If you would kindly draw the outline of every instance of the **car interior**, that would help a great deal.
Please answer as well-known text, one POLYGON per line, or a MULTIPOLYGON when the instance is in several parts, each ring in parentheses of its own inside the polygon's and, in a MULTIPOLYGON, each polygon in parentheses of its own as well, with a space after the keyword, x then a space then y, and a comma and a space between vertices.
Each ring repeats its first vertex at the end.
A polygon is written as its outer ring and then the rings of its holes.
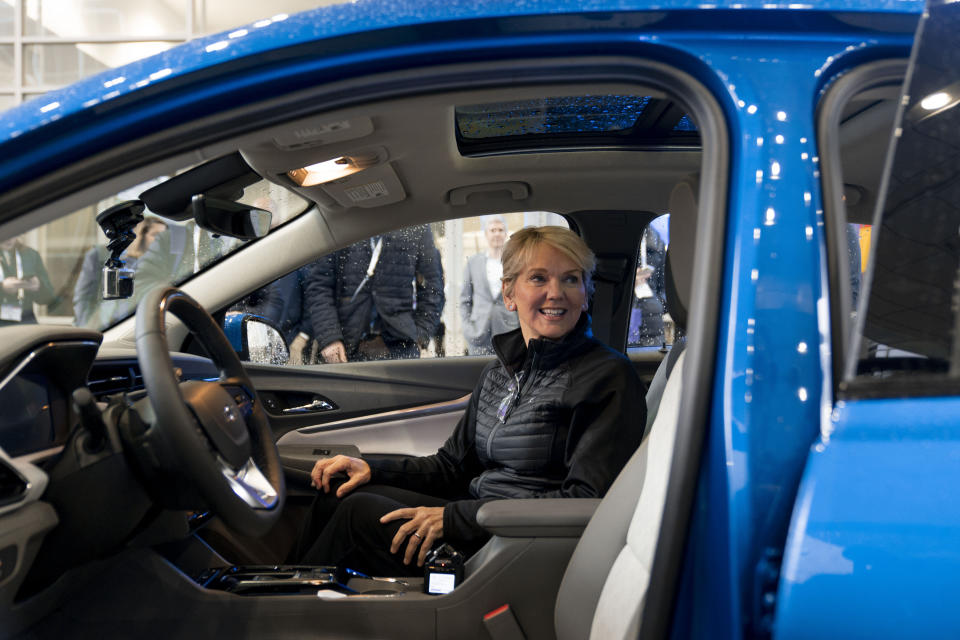
MULTIPOLYGON (((504 82, 493 65, 463 65, 335 83, 224 115, 220 131, 196 122, 91 160, 71 193, 37 206, 20 226, 41 225, 104 196, 163 175, 193 175, 167 214, 184 217, 193 196, 222 197, 262 178, 309 200, 310 207, 171 288, 146 291, 134 315, 100 331, 44 324, 0 328, 0 393, 4 403, 0 460, 0 581, 3 637, 103 636, 372 637, 436 638, 505 637, 519 629, 525 638, 626 638, 664 623, 677 579, 711 392, 722 280, 728 144, 722 113, 705 88, 679 71, 613 59, 571 61, 560 71, 555 61, 530 61, 511 69, 518 80, 504 82), (657 407, 647 437, 602 500, 500 501, 484 506, 478 519, 493 537, 466 565, 463 583, 446 595, 425 594, 421 578, 349 575, 331 568, 288 564, 287 553, 314 492, 307 476, 315 458, 346 453, 377 457, 433 454, 452 431, 489 356, 290 366, 240 362, 221 331, 227 311, 243 297, 322 255, 386 231, 427 223, 515 211, 548 211, 563 216, 597 254, 596 290, 590 308, 595 336, 617 349, 624 349, 640 238, 651 219, 671 213, 667 307, 685 340, 683 348, 632 350, 628 354, 650 390, 647 405, 657 407), (241 412, 245 427, 224 442, 223 412, 241 412), (164 146, 168 155, 139 154, 139 145, 164 146), (138 156, 151 161, 123 165, 117 158, 138 156), (311 180, 309 169, 336 172, 311 180)), ((854 88, 838 112, 840 190, 852 222, 868 222, 879 186, 879 163, 899 92, 894 84, 854 88)))

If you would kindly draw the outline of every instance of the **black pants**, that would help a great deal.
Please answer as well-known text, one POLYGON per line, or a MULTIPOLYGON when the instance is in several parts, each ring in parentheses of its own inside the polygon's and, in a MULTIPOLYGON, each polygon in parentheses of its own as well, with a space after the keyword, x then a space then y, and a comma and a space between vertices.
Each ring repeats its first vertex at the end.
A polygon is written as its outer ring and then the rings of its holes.
MULTIPOLYGON (((336 498, 334 489, 328 494, 319 492, 304 524, 292 561, 303 564, 318 565, 336 565, 357 570, 372 576, 420 576, 424 570, 416 565, 416 557, 409 566, 403 564, 406 542, 395 555, 390 553, 390 545, 399 527, 407 521, 402 519, 385 524, 378 522, 382 516, 396 509, 421 506, 434 507, 446 505, 448 500, 403 489, 379 485, 366 485, 355 490, 342 499, 336 498)), ((474 550, 457 549, 466 554, 474 550)))

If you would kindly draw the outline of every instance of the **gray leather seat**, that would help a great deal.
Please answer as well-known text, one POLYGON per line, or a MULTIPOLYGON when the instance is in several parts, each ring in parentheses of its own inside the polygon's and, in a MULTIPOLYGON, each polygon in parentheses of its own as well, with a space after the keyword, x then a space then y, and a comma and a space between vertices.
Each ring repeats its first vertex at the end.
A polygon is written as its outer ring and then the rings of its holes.
MULTIPOLYGON (((678 353, 670 375, 666 375, 666 358, 662 365, 664 382, 662 394, 649 435, 628 462, 597 509, 583 533, 566 570, 557 598, 554 618, 556 635, 559 640, 581 640, 586 637, 602 640, 637 637, 658 538, 676 433, 677 422, 683 389, 684 353, 678 353)), ((691 287, 695 239, 693 233, 674 233, 669 250, 677 310, 685 310, 691 287)), ((696 209, 697 177, 691 177, 675 186, 670 198, 671 226, 675 229, 696 229, 696 209)))
POLYGON ((671 263, 671 256, 668 248, 665 263, 665 285, 667 301, 667 308, 673 320, 676 331, 674 341, 670 350, 661 362, 648 388, 646 396, 647 419, 643 438, 647 437, 656 418, 664 391, 666 383, 686 345, 685 331, 686 327, 686 311, 676 292, 676 285, 673 277, 671 263))

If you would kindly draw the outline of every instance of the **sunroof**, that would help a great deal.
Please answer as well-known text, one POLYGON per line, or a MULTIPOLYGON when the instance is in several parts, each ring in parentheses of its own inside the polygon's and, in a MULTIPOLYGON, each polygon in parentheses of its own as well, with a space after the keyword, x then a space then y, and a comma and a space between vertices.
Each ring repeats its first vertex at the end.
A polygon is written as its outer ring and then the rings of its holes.
POLYGON ((600 95, 546 96, 539 98, 456 106, 455 123, 459 150, 464 156, 546 150, 569 150, 580 147, 603 148, 696 148, 701 144, 697 126, 682 107, 669 98, 644 95, 604 94, 600 95))
POLYGON ((475 140, 511 136, 609 132, 627 130, 633 126, 651 100, 650 96, 620 95, 589 95, 585 96, 552 97, 456 107, 456 122, 461 138, 475 140))

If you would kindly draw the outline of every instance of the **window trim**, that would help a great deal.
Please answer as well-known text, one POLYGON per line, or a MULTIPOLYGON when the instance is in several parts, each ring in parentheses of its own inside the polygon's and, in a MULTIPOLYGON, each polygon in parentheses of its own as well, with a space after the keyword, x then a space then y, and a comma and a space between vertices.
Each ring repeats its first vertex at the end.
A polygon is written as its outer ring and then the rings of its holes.
MULTIPOLYGON (((906 58, 891 58, 876 61, 857 67, 838 79, 819 102, 816 116, 817 138, 823 170, 821 181, 825 230, 829 308, 830 312, 831 370, 833 392, 836 399, 846 395, 849 388, 847 381, 851 372, 856 370, 854 344, 849 339, 852 330, 851 319, 849 260, 847 254, 846 230, 847 218, 843 199, 844 185, 838 132, 843 108, 853 96, 868 89, 895 84, 902 85, 909 64, 906 58)), ((861 292, 862 300, 866 298, 863 286, 861 292)))
POLYGON ((728 123, 719 104, 711 91, 696 78, 676 68, 667 70, 673 78, 668 91, 698 125, 702 141, 697 226, 697 247, 689 306, 687 367, 684 371, 684 385, 689 394, 689 401, 682 403, 678 416, 676 437, 658 537, 640 627, 645 638, 667 637, 673 624, 682 572, 684 568, 709 423, 717 351, 722 283, 730 172, 730 147, 728 123))

